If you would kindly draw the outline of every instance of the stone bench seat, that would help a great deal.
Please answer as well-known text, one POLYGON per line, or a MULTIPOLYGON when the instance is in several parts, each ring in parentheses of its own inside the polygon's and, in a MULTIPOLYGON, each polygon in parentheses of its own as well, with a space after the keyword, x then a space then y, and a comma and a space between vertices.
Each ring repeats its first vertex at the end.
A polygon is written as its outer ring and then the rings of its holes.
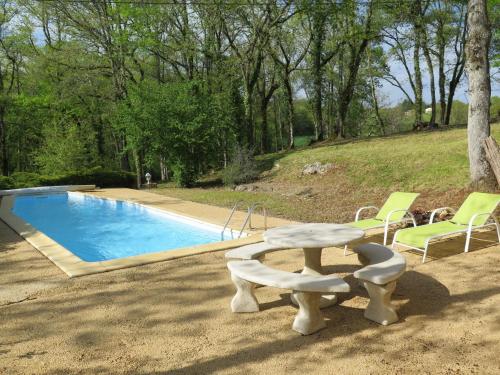
POLYGON ((369 243, 358 246, 353 251, 358 254, 358 259, 364 267, 354 272, 353 276, 358 279, 368 292, 370 297, 370 301, 365 311, 364 317, 384 325, 386 325, 396 322, 398 318, 397 314, 390 300, 392 294, 395 289, 397 280, 403 275, 406 269, 406 260, 404 256, 384 246, 374 243, 369 243))
POLYGON ((231 308, 233 312, 254 312, 259 311, 259 305, 254 292, 256 285, 264 285, 282 289, 292 290, 293 295, 299 306, 299 310, 292 327, 296 331, 305 335, 311 334, 327 326, 326 325, 320 311, 320 299, 322 294, 345 292, 349 292, 350 288, 348 284, 336 275, 308 275, 288 272, 271 268, 261 263, 257 260, 228 261, 227 266, 231 273, 231 277, 237 289, 236 293, 231 302, 231 308))
POLYGON ((256 243, 243 246, 230 250, 225 253, 225 257, 228 259, 253 260, 256 259, 263 260, 265 254, 276 251, 282 250, 285 248, 278 246, 269 244, 265 242, 256 243))

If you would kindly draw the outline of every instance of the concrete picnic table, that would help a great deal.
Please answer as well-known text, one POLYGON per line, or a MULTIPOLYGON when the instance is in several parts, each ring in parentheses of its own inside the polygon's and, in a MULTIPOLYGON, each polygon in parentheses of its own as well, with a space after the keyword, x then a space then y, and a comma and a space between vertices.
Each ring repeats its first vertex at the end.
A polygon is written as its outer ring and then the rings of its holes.
MULTIPOLYGON (((306 224, 294 224, 270 229, 263 233, 264 242, 285 248, 302 248, 304 253, 304 267, 302 273, 314 275, 324 274, 323 268, 321 262, 321 257, 323 248, 338 246, 343 246, 350 242, 364 237, 364 231, 359 229, 340 224, 314 223, 306 224)), ((336 303, 337 299, 336 295, 324 295, 319 306, 324 307, 330 306, 336 303)))

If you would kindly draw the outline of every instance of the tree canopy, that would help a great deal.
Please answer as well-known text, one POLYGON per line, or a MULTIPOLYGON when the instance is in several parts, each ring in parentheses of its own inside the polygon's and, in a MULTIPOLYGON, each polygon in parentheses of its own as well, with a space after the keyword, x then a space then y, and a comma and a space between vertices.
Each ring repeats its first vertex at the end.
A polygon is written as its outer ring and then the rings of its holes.
MULTIPOLYGON (((294 134, 311 134, 315 140, 378 135, 403 130, 384 109, 386 100, 381 92, 382 84, 391 85, 405 97, 406 112, 411 111, 411 126, 419 127, 428 122, 431 127, 450 124, 455 91, 464 77, 467 7, 464 1, 416 1, 258 0, 202 2, 183 0, 134 1, 0 0, 0 165, 3 176, 22 171, 53 174, 99 167, 136 172, 138 185, 147 167, 157 178, 172 175, 182 185, 190 186, 203 172, 227 166, 235 147, 243 147, 255 153, 271 152, 294 147, 294 134), (424 90, 430 92, 432 113, 425 117, 424 90)), ((496 31, 491 44, 493 64, 498 60, 498 35, 496 31)), ((491 20, 498 20, 493 10, 491 20)))

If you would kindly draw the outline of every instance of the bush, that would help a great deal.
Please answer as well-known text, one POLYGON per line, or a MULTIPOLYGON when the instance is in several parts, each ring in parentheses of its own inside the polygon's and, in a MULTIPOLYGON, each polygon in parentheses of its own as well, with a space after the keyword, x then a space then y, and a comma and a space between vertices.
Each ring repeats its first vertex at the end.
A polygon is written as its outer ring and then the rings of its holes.
POLYGON ((253 155, 253 150, 246 148, 237 146, 234 150, 231 163, 222 171, 222 179, 225 186, 233 186, 238 184, 250 182, 251 181, 258 177, 259 173, 255 159, 253 155))
POLYGON ((99 187, 135 187, 135 174, 128 172, 108 170, 101 168, 93 168, 86 170, 58 175, 41 175, 29 172, 14 172, 10 177, 0 176, 0 189, 23 188, 45 186, 68 185, 74 185, 93 184, 99 187))
POLYGON ((27 172, 15 172, 10 176, 14 183, 14 188, 36 187, 45 185, 41 175, 35 173, 27 172))
POLYGON ((174 176, 174 180, 179 187, 189 187, 193 186, 198 176, 196 172, 192 166, 188 165, 178 162, 173 167, 174 176))
POLYGON ((12 189, 15 188, 14 180, 10 177, 6 176, 0 176, 0 190, 12 189))
POLYGON ((45 180, 49 185, 67 185, 90 184, 105 188, 108 187, 135 187, 136 182, 134 173, 119 171, 108 170, 100 168, 93 168, 79 172, 75 172, 59 176, 54 176, 46 177, 45 180))

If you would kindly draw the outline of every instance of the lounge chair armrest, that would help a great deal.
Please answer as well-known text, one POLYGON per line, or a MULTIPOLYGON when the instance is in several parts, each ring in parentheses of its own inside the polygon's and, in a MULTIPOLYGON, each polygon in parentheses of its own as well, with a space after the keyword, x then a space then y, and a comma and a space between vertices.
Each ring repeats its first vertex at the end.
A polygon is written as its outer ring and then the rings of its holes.
POLYGON ((479 217, 487 215, 487 216, 491 216, 494 215, 490 212, 485 212, 483 213, 477 213, 473 215, 469 221, 468 226, 469 230, 471 230, 474 225, 474 221, 479 217))
POLYGON ((393 210, 388 213, 385 219, 386 226, 390 223, 390 219, 393 214, 397 212, 404 212, 408 215, 409 215, 411 219, 413 222, 414 226, 416 226, 416 221, 413 214, 412 213, 409 209, 395 209, 397 210, 393 210))
POLYGON ((357 210, 355 217, 355 222, 357 222, 361 213, 363 210, 372 209, 376 210, 378 213, 379 209, 380 208, 373 206, 367 206, 365 207, 361 207, 361 208, 357 210))
POLYGON ((441 207, 432 211, 429 221, 429 224, 432 224, 435 216, 438 212, 440 212, 444 210, 451 210, 453 214, 454 213, 456 212, 453 208, 449 207, 441 207))

